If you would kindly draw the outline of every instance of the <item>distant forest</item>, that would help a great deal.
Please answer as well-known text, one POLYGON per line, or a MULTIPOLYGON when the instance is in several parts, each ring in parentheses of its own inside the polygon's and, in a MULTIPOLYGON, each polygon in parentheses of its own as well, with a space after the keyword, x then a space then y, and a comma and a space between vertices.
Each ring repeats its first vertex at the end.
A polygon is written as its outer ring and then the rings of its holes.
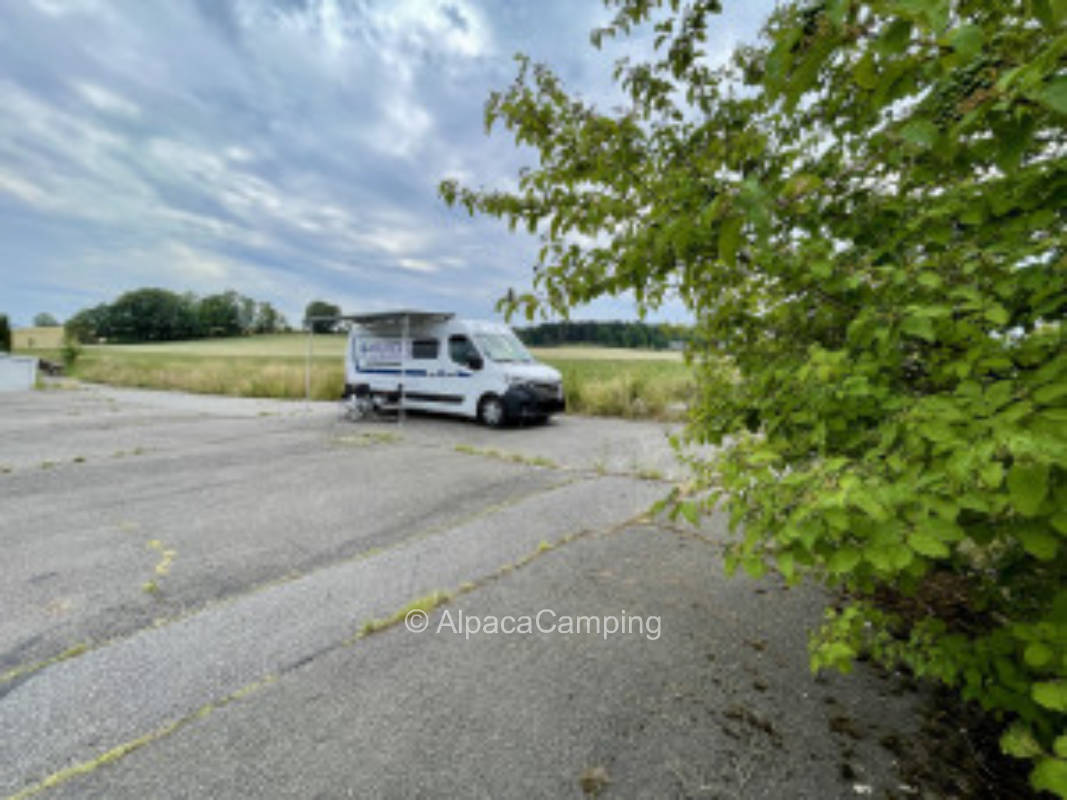
POLYGON ((539 324, 535 326, 514 329, 524 343, 530 346, 552 346, 585 343, 610 347, 666 349, 688 341, 691 331, 687 326, 663 323, 654 325, 641 322, 621 321, 566 321, 539 324))
POLYGON ((273 333, 289 329, 285 317, 267 302, 260 302, 231 290, 226 292, 200 297, 192 293, 180 294, 160 288, 143 288, 125 293, 110 304, 105 303, 80 311, 68 320, 65 327, 68 334, 83 342, 105 340, 113 342, 145 342, 233 336, 255 333, 273 333))

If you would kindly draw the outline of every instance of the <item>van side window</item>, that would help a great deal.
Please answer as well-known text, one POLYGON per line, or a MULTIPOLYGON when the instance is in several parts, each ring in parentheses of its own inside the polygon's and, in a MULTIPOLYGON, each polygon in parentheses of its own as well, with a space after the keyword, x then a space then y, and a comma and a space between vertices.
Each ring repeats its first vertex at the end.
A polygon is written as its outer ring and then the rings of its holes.
POLYGON ((411 355, 411 359, 437 359, 439 351, 439 341, 436 339, 417 339, 412 342, 411 355))
POLYGON ((453 362, 466 366, 473 366, 471 362, 480 358, 476 349, 467 336, 463 335, 453 335, 449 337, 449 356, 453 362))

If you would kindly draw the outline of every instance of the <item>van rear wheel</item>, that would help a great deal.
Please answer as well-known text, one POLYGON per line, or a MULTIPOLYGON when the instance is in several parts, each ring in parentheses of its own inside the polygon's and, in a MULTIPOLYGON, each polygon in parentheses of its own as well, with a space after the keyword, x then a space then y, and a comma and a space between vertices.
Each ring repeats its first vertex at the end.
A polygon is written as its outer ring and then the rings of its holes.
POLYGON ((480 421, 488 427, 497 428, 502 426, 506 419, 506 415, 503 401, 495 395, 487 395, 480 401, 478 409, 478 417, 480 421))

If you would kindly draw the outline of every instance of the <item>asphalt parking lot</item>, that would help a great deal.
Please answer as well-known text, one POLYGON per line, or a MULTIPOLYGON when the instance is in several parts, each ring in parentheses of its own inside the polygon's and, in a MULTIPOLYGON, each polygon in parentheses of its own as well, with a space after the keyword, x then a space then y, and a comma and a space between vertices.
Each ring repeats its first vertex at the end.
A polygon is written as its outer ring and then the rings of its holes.
POLYGON ((557 797, 852 797, 908 794, 879 738, 910 735, 918 725, 917 699, 872 672, 817 678, 808 673, 804 631, 819 621, 820 592, 722 576, 718 555, 726 531, 720 518, 691 533, 651 521, 642 513, 683 476, 659 424, 562 416, 545 426, 494 431, 456 420, 416 417, 403 422, 346 423, 334 406, 83 387, 0 396, 0 795, 75 797, 557 797), (452 600, 428 611, 425 632, 407 630, 398 611, 446 593, 452 600), (470 621, 540 619, 535 630, 472 631, 470 621), (599 620, 600 630, 562 631, 561 619, 599 620))

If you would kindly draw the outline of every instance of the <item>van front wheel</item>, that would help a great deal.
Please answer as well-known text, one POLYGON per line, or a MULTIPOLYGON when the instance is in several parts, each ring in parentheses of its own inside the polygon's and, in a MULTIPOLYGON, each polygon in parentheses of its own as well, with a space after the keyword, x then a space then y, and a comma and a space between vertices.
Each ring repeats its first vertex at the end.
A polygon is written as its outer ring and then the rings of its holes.
POLYGON ((497 428, 502 426, 506 419, 506 415, 503 401, 495 395, 487 395, 480 401, 478 409, 478 417, 481 422, 489 427, 497 428))

